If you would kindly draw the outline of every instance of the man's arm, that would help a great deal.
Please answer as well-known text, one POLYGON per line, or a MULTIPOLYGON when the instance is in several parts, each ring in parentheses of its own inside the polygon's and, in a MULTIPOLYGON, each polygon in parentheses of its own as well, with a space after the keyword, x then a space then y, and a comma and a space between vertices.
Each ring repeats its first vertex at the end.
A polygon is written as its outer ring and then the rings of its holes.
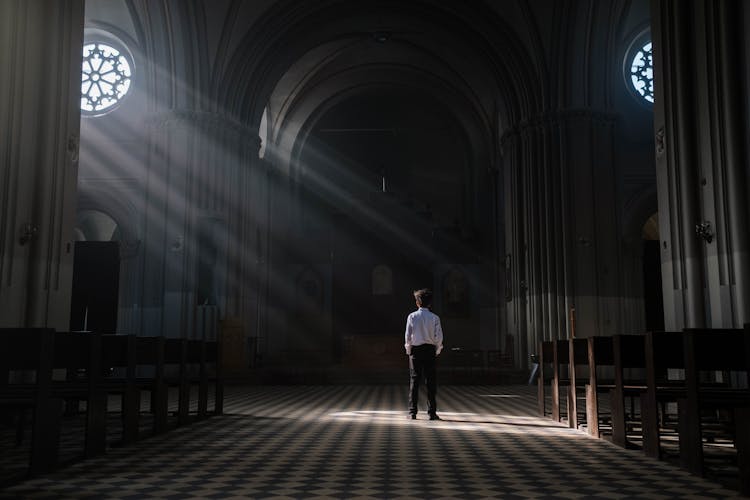
POLYGON ((443 348, 443 334, 440 319, 436 318, 435 332, 436 348, 436 355, 439 355, 443 348))
POLYGON ((413 332, 412 334, 413 326, 411 320, 411 316, 407 317, 405 332, 405 342, 404 347, 407 355, 411 355, 412 340, 413 332))

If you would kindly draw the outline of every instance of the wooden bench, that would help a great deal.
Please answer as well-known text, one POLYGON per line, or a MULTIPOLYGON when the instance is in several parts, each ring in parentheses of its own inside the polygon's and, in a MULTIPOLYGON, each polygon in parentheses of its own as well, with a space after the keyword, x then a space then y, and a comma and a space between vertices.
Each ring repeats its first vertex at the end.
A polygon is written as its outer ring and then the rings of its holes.
POLYGON ((665 403, 674 402, 683 394, 685 389, 684 380, 670 380, 668 376, 670 370, 684 370, 683 341, 681 332, 648 332, 645 338, 644 353, 645 359, 646 383, 641 396, 641 419, 643 443, 643 450, 646 455, 656 458, 661 458, 660 430, 661 424, 664 420, 664 411, 659 412, 660 404, 663 410, 665 403))
POLYGON ((141 391, 150 391, 154 434, 167 430, 168 404, 168 384, 173 383, 179 387, 178 423, 188 422, 190 382, 198 385, 198 415, 221 414, 223 410, 223 381, 221 377, 219 343, 178 339, 167 341, 162 337, 137 337, 133 335, 104 335, 88 332, 56 332, 51 329, 0 329, 0 415, 10 422, 17 421, 16 446, 22 445, 26 414, 31 412, 31 438, 28 473, 34 475, 50 471, 58 464, 64 402, 68 403, 71 417, 78 418, 79 401, 86 401, 83 455, 88 457, 105 453, 107 444, 108 395, 119 394, 122 398, 121 413, 123 424, 122 443, 131 443, 139 438, 141 391), (215 384, 215 401, 212 413, 208 411, 209 384, 215 384), (55 370, 65 370, 66 378, 54 378, 55 370), (165 375, 165 367, 171 367, 175 376, 165 375), (194 376, 188 373, 192 362, 194 376))
POLYGON ((706 410, 729 410, 732 416, 730 422, 734 429, 732 436, 737 455, 741 493, 750 495, 750 390, 748 386, 750 371, 750 327, 746 326, 745 330, 687 329, 683 333, 685 377, 685 394, 678 399, 678 419, 680 458, 681 466, 698 475, 704 475, 703 427, 702 416, 706 410), (721 378, 727 378, 728 371, 744 377, 744 386, 730 383, 731 379, 718 384, 711 381, 711 372, 724 372, 721 378))
POLYGON ((614 371, 613 341, 612 337, 598 337, 587 337, 587 351, 589 378, 586 388, 586 420, 587 432, 591 435, 597 437, 601 437, 599 425, 600 424, 601 414, 599 400, 599 394, 603 392, 610 392, 614 387, 614 378, 610 377, 605 380, 600 377, 600 370, 606 367, 611 367, 614 371))
POLYGON ((448 351, 448 355, 444 361, 448 368, 451 379, 454 383, 465 382, 476 382, 484 373, 484 352, 480 350, 455 348, 448 351))
POLYGON ((31 475, 47 472, 53 469, 57 462, 60 434, 60 420, 63 403, 62 398, 53 397, 52 382, 55 336, 54 330, 42 328, 19 328, 17 329, 0 329, 0 336, 3 347, 0 351, 0 411, 17 415, 22 423, 23 413, 31 409, 32 415, 31 448, 29 459, 29 471, 31 475))
POLYGON ((614 335, 612 339, 612 349, 614 368, 614 377, 610 400, 612 435, 612 442, 623 447, 630 446, 627 435, 627 423, 626 398, 630 398, 631 404, 630 419, 636 419, 634 404, 635 398, 640 399, 641 394, 645 391, 646 381, 645 343, 646 335, 614 335))
POLYGON ((567 401, 566 411, 569 428, 578 428, 577 392, 579 388, 585 388, 585 380, 577 377, 576 366, 588 366, 587 339, 568 339, 566 340, 553 340, 553 377, 551 390, 552 396, 552 418, 557 421, 561 421, 560 400, 561 388, 566 387, 567 401))
POLYGON ((116 394, 121 396, 122 437, 121 441, 123 445, 135 442, 139 435, 140 392, 136 382, 136 371, 137 359, 135 335, 120 335, 108 334, 101 337, 102 366, 105 372, 111 369, 112 373, 102 379, 103 390, 108 394, 116 394))
POLYGON ((101 335, 96 333, 68 332, 55 332, 53 369, 64 369, 67 373, 67 379, 58 381, 53 379, 52 390, 53 397, 59 397, 71 403, 77 409, 79 401, 86 401, 86 415, 84 453, 86 457, 93 457, 104 453, 106 449, 106 392, 102 385, 103 369, 101 363, 101 335))
POLYGON ((542 417, 547 416, 546 401, 546 386, 552 387, 553 380, 554 354, 554 345, 553 341, 540 341, 539 344, 537 357, 538 369, 537 377, 538 397, 538 403, 539 413, 542 417))
POLYGON ((165 383, 168 391, 169 387, 176 387, 178 391, 177 425, 183 425, 189 423, 190 413, 190 383, 188 375, 189 366, 188 349, 188 340, 184 339, 170 338, 165 340, 164 357, 165 383))
POLYGON ((164 378, 164 355, 165 337, 136 337, 136 368, 137 372, 136 385, 139 391, 150 391, 150 411, 153 415, 154 420, 152 429, 154 434, 167 431, 168 415, 168 392, 164 378))
POLYGON ((203 354, 200 365, 199 415, 204 416, 208 416, 208 392, 209 384, 213 384, 214 388, 214 408, 212 414, 219 415, 223 413, 223 401, 224 387, 221 369, 221 344, 216 341, 205 341, 203 347, 203 354))

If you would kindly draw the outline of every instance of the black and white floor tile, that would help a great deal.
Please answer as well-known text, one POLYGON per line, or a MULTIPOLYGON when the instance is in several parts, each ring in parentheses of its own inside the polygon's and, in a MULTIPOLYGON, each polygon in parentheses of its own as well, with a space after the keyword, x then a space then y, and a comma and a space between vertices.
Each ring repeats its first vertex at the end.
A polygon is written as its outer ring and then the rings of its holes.
POLYGON ((736 492, 685 472, 667 463, 646 458, 638 450, 625 450, 537 415, 535 389, 525 386, 441 386, 438 399, 441 421, 428 421, 426 413, 420 413, 416 421, 406 419, 406 385, 364 386, 251 386, 227 388, 225 414, 148 439, 128 447, 111 448, 105 456, 75 464, 48 475, 20 483, 0 491, 1 498, 401 498, 600 498, 699 499, 736 497, 736 492))

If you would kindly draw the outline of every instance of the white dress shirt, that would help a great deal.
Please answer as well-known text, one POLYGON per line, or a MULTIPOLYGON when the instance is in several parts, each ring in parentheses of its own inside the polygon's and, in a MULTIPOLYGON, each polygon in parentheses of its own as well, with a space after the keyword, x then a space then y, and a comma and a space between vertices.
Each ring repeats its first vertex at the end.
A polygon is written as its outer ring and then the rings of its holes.
POLYGON ((405 347, 407 355, 411 355, 411 347, 425 344, 431 344, 436 346, 436 355, 440 354, 443 348, 443 334, 439 317, 427 308, 421 307, 418 310, 413 312, 407 317, 405 335, 405 347))

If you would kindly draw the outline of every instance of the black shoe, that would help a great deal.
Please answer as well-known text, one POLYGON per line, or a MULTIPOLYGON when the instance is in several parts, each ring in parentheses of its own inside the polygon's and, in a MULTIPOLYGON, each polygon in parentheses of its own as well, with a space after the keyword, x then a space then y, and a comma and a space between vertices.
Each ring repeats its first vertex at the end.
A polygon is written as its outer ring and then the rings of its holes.
POLYGON ((432 414, 429 416, 429 420, 441 420, 441 418, 436 414, 432 414))
POLYGON ((409 414, 407 418, 413 420, 415 420, 417 417, 417 415, 413 413, 411 414, 409 414))

